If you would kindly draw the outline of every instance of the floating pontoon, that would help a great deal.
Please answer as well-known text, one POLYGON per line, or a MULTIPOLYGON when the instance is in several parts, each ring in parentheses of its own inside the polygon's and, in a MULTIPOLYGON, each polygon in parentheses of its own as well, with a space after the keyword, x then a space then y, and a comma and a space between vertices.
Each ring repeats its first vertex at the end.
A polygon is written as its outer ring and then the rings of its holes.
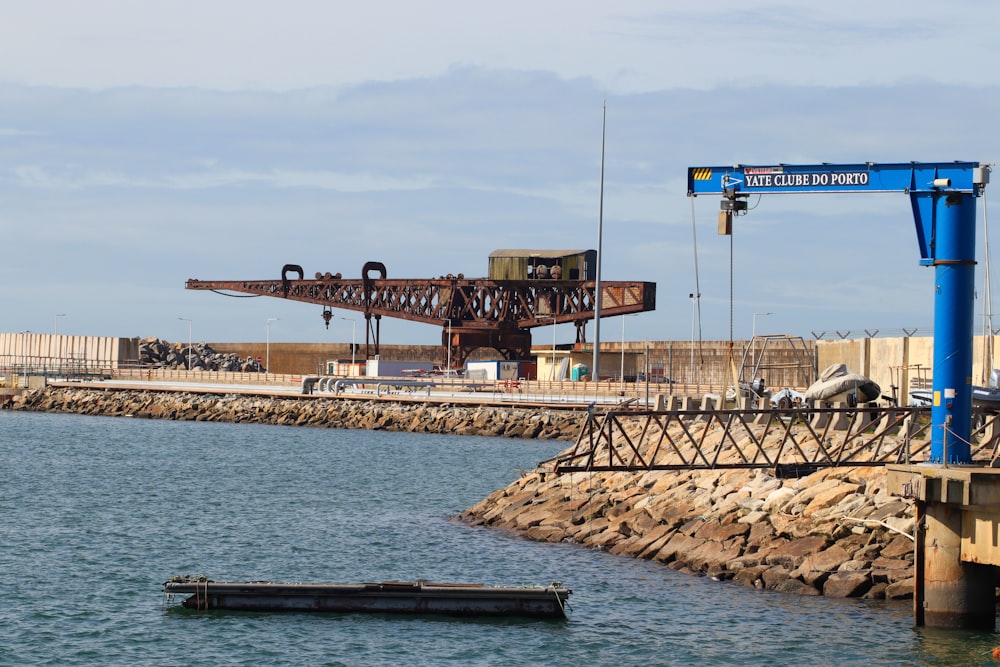
POLYGON ((164 583, 163 590, 167 595, 180 594, 190 595, 182 603, 185 608, 204 610, 220 610, 437 614, 468 616, 519 616, 543 618, 566 618, 566 601, 572 591, 557 583, 542 587, 501 587, 478 584, 446 583, 429 583, 425 581, 347 584, 268 582, 221 582, 199 579, 174 578, 164 583))

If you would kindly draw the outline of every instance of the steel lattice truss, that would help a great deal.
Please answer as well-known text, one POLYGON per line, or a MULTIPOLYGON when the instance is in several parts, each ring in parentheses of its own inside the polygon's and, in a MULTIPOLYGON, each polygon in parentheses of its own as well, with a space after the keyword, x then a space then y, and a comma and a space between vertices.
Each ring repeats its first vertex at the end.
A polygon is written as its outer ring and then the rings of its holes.
MULTIPOLYGON (((363 312, 367 321, 366 346, 372 336, 378 353, 378 320, 384 316, 442 326, 451 332, 452 338, 442 343, 451 345, 454 361, 461 363, 469 350, 484 346, 495 347, 509 358, 525 359, 530 352, 530 328, 570 322, 576 323, 578 343, 583 340, 582 327, 596 315, 596 282, 568 280, 497 280, 448 277, 433 279, 386 279, 384 265, 372 262, 365 265, 363 278, 353 279, 317 274, 316 279, 303 279, 301 267, 287 265, 280 280, 215 281, 187 280, 186 288, 282 298, 324 306, 324 316, 329 321, 329 309, 336 308, 363 312), (374 269, 384 277, 373 278, 367 274, 374 269), (288 272, 299 274, 298 279, 288 279, 288 272)), ((655 283, 613 281, 601 283, 601 317, 655 310, 655 283)))
MULTIPOLYGON (((626 471, 759 468, 796 472, 839 466, 882 466, 887 464, 926 462, 930 447, 929 409, 917 407, 872 407, 864 408, 808 408, 784 410, 701 410, 647 411, 612 410, 601 416, 592 416, 582 430, 573 449, 551 461, 555 473, 626 471)), ((979 461, 996 459, 1000 445, 999 415, 992 413, 979 415, 980 427, 974 431, 973 457, 979 461)))

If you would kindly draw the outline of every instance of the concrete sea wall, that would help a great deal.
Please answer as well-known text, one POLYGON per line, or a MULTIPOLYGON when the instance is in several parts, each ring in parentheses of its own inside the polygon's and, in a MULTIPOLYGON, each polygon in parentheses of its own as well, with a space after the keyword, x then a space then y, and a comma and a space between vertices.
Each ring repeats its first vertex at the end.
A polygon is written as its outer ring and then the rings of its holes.
MULTIPOLYGON (((473 525, 507 530, 534 540, 573 543, 629 557, 657 560, 669 567, 755 588, 809 595, 897 599, 913 596, 913 503, 888 494, 885 471, 881 467, 824 469, 799 479, 778 479, 768 470, 723 470, 577 473, 556 475, 545 462, 505 488, 497 490, 455 519, 473 525)), ((584 411, 316 398, 312 399, 49 387, 21 393, 8 404, 8 409, 161 419, 213 421, 568 440, 574 441, 587 417, 584 411)))

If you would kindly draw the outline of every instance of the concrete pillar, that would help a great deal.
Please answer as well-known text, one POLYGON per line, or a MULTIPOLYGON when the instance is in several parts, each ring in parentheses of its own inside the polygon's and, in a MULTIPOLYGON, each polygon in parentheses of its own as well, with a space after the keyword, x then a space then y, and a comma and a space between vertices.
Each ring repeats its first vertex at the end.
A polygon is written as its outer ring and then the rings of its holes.
POLYGON ((760 410, 761 410, 756 416, 753 423, 760 424, 768 424, 772 416, 771 410, 772 408, 770 401, 766 399, 761 401, 760 410))
POLYGON ((656 399, 656 405, 655 409, 660 412, 665 411, 672 411, 676 409, 681 398, 671 395, 657 394, 656 399))
POLYGON ((812 413, 810 421, 812 428, 816 430, 824 429, 829 421, 830 419, 830 413, 822 411, 812 413))
MULTIPOLYGON (((850 423, 850 418, 846 412, 841 412, 834 415, 834 422, 831 428, 837 431, 843 431, 848 430, 850 423)), ((845 402, 838 402, 833 405, 834 408, 845 409, 849 407, 845 402)))
POLYGON ((993 566, 961 561, 962 509, 956 505, 938 502, 927 502, 923 509, 925 533, 917 543, 916 558, 922 560, 922 568, 918 563, 917 572, 924 572, 915 582, 918 589, 914 599, 916 624, 931 627, 994 630, 996 610, 994 571, 993 566))
POLYGON ((860 433, 867 430, 872 424, 874 420, 874 413, 866 410, 860 410, 857 414, 857 425, 856 432, 860 433))
POLYGON ((884 414, 877 428, 880 432, 884 431, 886 435, 894 435, 900 431, 901 424, 896 422, 895 426, 889 427, 900 416, 896 410, 888 409, 884 414))

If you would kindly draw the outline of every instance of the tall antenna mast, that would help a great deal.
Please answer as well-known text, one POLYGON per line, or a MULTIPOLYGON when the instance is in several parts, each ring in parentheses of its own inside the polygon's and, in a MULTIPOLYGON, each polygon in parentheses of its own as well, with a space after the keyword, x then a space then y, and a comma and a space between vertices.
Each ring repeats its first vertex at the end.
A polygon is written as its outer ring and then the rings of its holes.
POLYGON ((606 109, 606 100, 603 106, 602 126, 601 162, 598 231, 594 315, 594 342, 591 374, 594 379, 599 379, 600 347, 600 326, 602 289, 601 285, 602 245, 603 210, 604 167, 605 157, 606 109))

